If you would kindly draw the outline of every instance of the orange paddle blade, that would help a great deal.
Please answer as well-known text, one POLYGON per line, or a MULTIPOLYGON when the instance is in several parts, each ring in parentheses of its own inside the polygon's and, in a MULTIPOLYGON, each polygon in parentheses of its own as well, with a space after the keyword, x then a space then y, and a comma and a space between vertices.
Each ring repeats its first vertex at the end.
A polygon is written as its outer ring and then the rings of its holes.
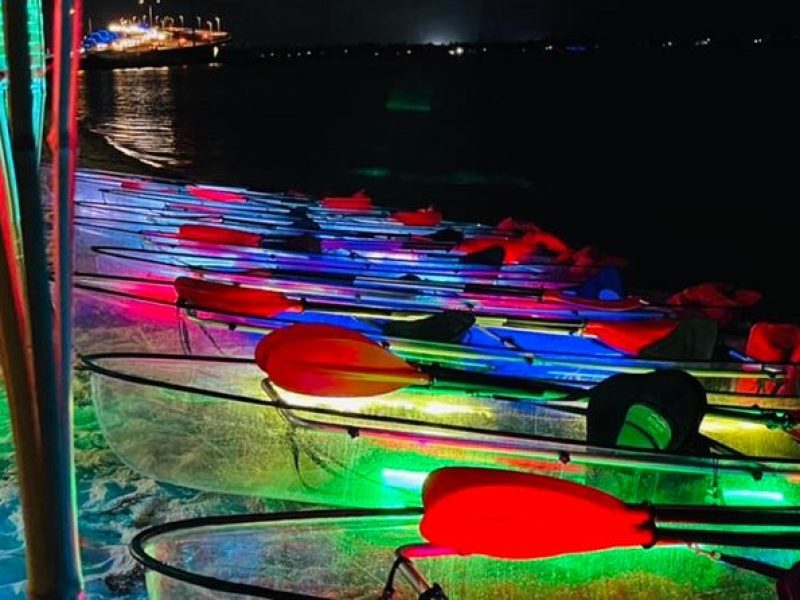
POLYGON ((175 279, 175 287, 179 301, 184 305, 194 309, 246 315, 264 318, 269 318, 286 311, 292 311, 301 312, 303 308, 300 302, 288 298, 281 293, 223 283, 183 277, 175 279))
POLYGON ((347 329, 332 326, 298 324, 265 337, 256 348, 256 361, 275 384, 291 392, 327 397, 366 397, 389 393, 410 385, 430 383, 430 377, 415 368, 363 335, 347 329))

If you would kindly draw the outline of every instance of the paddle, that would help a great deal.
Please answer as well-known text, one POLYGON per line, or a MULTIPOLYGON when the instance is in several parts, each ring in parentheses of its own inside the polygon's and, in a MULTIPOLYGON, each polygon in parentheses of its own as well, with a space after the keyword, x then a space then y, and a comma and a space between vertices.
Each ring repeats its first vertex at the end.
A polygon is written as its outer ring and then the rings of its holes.
MULTIPOLYGON (((693 507, 664 507, 626 504, 609 494, 573 482, 534 474, 477 468, 449 467, 432 472, 427 478, 423 490, 423 514, 419 531, 427 543, 405 546, 398 549, 381 598, 394 598, 396 573, 402 572, 421 600, 446 599, 447 595, 441 585, 429 582, 414 564, 412 559, 459 555, 481 555, 503 560, 531 560, 628 547, 682 544, 702 544, 793 549, 800 546, 800 511, 775 512, 753 508, 693 507)), ((776 579, 780 600, 797 599, 800 568, 783 569, 748 559, 717 554, 714 558, 776 579)))
POLYGON ((423 490, 424 515, 420 525, 421 534, 431 546, 449 550, 452 554, 481 555, 503 559, 532 559, 634 546, 650 547, 659 544, 707 544, 772 548, 800 548, 800 511, 777 512, 753 508, 697 507, 666 507, 626 504, 606 493, 573 482, 527 473, 455 467, 442 469, 429 475, 423 490))
MULTIPOLYGON (((531 380, 501 377, 485 373, 457 370, 405 362, 378 343, 357 332, 336 326, 316 324, 295 324, 266 335, 256 347, 256 362, 275 384, 290 392, 319 397, 366 397, 398 391, 409 385, 429 385, 436 381, 453 381, 464 385, 487 388, 508 397, 524 397, 527 390, 533 395, 541 393, 541 384, 531 380)), ((672 416, 674 443, 690 443, 681 436, 692 436, 725 453, 737 452, 698 433, 699 421, 704 414, 782 428, 791 433, 797 422, 797 415, 788 412, 748 407, 707 406, 703 397, 696 425, 681 423, 681 419, 672 416)), ((595 398, 591 392, 589 407, 560 407, 568 412, 585 416, 591 424, 614 418, 614 411, 608 409, 608 397, 595 398)), ((614 446, 622 426, 621 422, 609 428, 601 428, 600 433, 611 435, 613 439, 597 438, 600 445, 614 446)), ((669 370, 637 376, 644 382, 671 379, 669 370)), ((598 391, 614 388, 612 379, 596 387, 598 391)), ((624 418, 627 408, 621 412, 624 418)))
POLYGON ((502 379, 489 375, 427 367, 427 372, 404 361, 379 344, 357 332, 336 326, 315 324, 296 324, 264 337, 256 347, 256 363, 276 384, 290 391, 307 395, 361 397, 396 391, 413 384, 428 384, 445 374, 457 374, 459 380, 465 383, 496 384, 507 388, 511 379, 502 379))

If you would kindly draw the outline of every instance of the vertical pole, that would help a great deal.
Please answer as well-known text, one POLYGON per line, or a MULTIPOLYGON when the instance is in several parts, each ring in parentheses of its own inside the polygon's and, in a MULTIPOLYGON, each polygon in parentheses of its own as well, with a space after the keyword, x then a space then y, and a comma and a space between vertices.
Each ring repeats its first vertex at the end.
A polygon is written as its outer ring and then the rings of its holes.
MULTIPOLYGON (((0 278, 14 279, 8 267, 14 260, 24 265, 17 281, 10 281, 15 310, 9 310, 7 292, 0 296, 3 332, 2 341, 4 367, 14 373, 14 388, 9 386, 9 402, 16 449, 27 555, 28 597, 37 600, 72 600, 83 597, 78 554, 72 440, 72 414, 69 386, 70 358, 61 345, 69 342, 69 313, 54 319, 51 298, 39 170, 41 130, 41 99, 36 96, 37 85, 44 79, 42 49, 36 38, 41 35, 41 8, 38 0, 4 0, 4 24, 8 61, 11 150, 14 172, 7 175, 16 183, 16 198, 5 198, 3 216, 3 265, 0 269, 0 278), (20 233, 23 258, 9 256, 9 245, 13 249, 20 233), (17 328, 7 329, 7 323, 17 319, 17 328), (20 381, 22 368, 27 372, 23 385, 20 381), (19 218, 19 224, 8 222, 11 217, 19 218)), ((63 70, 72 71, 75 18, 74 0, 56 0, 55 29, 56 78, 62 79, 63 70)), ((68 244, 59 231, 56 235, 56 255, 68 244)), ((62 212, 60 230, 68 231, 69 213, 62 212)), ((72 91, 56 101, 68 105, 72 91)), ((64 260, 56 258, 57 270, 64 269, 64 260)), ((65 305, 59 294, 58 310, 65 310, 65 305)), ((55 109, 61 120, 69 114, 55 109)), ((66 260, 72 260, 68 249, 66 260)))
POLYGON ((63 555, 65 584, 70 586, 63 598, 72 599, 83 595, 79 556, 76 507, 77 501, 74 472, 72 368, 72 301, 74 258, 74 200, 78 145, 77 119, 80 51, 82 32, 83 0, 55 0, 53 36, 54 48, 53 93, 50 143, 53 160, 52 177, 54 225, 55 325, 55 366, 58 385, 56 392, 57 423, 58 431, 63 437, 60 450, 63 454, 60 492, 62 501, 60 518, 63 523, 64 546, 63 555))

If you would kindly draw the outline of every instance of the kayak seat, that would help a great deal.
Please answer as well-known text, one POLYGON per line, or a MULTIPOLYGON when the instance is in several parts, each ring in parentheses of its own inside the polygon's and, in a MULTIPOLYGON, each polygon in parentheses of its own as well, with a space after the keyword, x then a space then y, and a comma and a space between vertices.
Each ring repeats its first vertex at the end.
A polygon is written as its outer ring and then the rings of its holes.
POLYGON ((657 360, 712 360, 718 339, 718 324, 710 319, 698 318, 693 318, 680 321, 674 331, 668 336, 649 345, 642 349, 639 355, 642 358, 657 360))
POLYGON ((303 229, 313 231, 317 231, 322 230, 318 223, 311 219, 307 217, 301 217, 292 222, 291 226, 292 228, 303 229))
POLYGON ((323 250, 322 243, 320 239, 310 234, 302 234, 302 235, 291 237, 286 240, 286 249, 312 254, 321 254, 323 250))
POLYGON ((474 252, 464 256, 459 260, 463 264, 475 264, 500 267, 504 264, 506 252, 502 246, 498 245, 499 246, 493 246, 480 251, 474 252))
POLYGON ((707 409, 706 392, 698 380, 683 370, 661 370, 646 374, 617 374, 600 383, 590 391, 587 414, 587 439, 589 443, 610 447, 631 447, 701 455, 708 455, 708 443, 700 434, 700 426, 707 409))
POLYGON ((432 242, 454 243, 458 244, 464 240, 464 235, 462 232, 448 226, 447 228, 441 229, 430 235, 428 237, 432 242))
POLYGON ((424 319, 412 321, 390 321, 383 329, 384 334, 391 337, 400 337, 437 342, 458 342, 475 323, 475 317, 468 313, 457 311, 446 311, 424 319))

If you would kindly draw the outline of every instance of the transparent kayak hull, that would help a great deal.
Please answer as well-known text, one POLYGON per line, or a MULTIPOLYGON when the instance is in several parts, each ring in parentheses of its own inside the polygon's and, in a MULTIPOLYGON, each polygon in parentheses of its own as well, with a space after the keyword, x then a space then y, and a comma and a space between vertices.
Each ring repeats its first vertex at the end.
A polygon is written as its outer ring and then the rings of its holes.
MULTIPOLYGON (((161 481, 199 489, 343 506, 372 507, 419 506, 422 481, 433 469, 455 465, 510 469, 562 477, 603 489, 627 501, 668 504, 788 506, 800 503, 800 466, 794 441, 783 432, 714 420, 705 425, 718 439, 734 443, 750 455, 783 457, 779 459, 680 456, 588 446, 585 442, 585 423, 582 417, 523 401, 504 401, 476 395, 463 387, 412 387, 391 395, 371 398, 325 399, 292 395, 272 387, 262 392, 263 375, 250 360, 134 355, 86 357, 99 422, 112 449, 135 470, 161 481)), ((558 399, 558 393, 541 392, 538 402, 558 399)))
MULTIPOLYGON (((76 278, 75 317, 78 350, 85 353, 120 351, 181 352, 210 355, 252 356, 256 343, 270 331, 296 323, 324 323, 354 329, 383 342, 404 358, 425 363, 438 363, 461 369, 487 371, 499 375, 589 386, 619 372, 642 373, 657 369, 681 368, 698 377, 709 392, 734 393, 744 381, 751 389, 768 388, 783 377, 785 365, 733 362, 657 361, 626 357, 596 341, 579 337, 519 331, 512 332, 522 351, 508 349, 502 339, 510 333, 502 328, 472 328, 459 343, 438 343, 384 336, 380 327, 380 319, 362 319, 344 314, 335 315, 310 311, 301 313, 285 312, 269 320, 226 314, 191 311, 176 307, 177 295, 173 283, 160 281, 154 277, 138 279, 84 275, 76 278)), ((765 406, 799 406, 793 399, 756 395, 749 402, 765 406)))
MULTIPOLYGON (((134 556, 145 565, 148 594, 153 599, 236 599, 241 598, 379 600, 397 547, 421 541, 418 532, 419 515, 393 512, 339 511, 316 511, 218 519, 211 518, 172 524, 143 532, 133 541, 134 556)), ((591 600, 675 598, 686 599, 754 600, 775 597, 775 584, 766 577, 725 565, 684 547, 659 547, 651 549, 620 549, 534 561, 502 561, 479 557, 440 557, 414 561, 418 570, 430 581, 439 583, 452 600, 525 600, 547 598, 591 600)), ((770 559, 788 566, 800 557, 793 551, 770 552, 727 549, 742 556, 770 559)), ((394 600, 416 600, 418 596, 404 578, 396 578, 394 600)))
MULTIPOLYGON (((430 260, 426 257, 398 259, 360 256, 344 251, 323 255, 285 250, 202 245, 197 243, 157 242, 132 233, 128 236, 102 231, 89 234, 88 230, 80 232, 90 249, 104 256, 112 256, 137 262, 126 267, 126 274, 137 274, 143 260, 165 265, 243 273, 266 269, 303 269, 315 273, 336 273, 342 275, 370 275, 390 278, 417 277, 423 281, 454 284, 511 285, 533 289, 575 287, 597 271, 593 268, 580 268, 576 270, 557 265, 511 265, 500 267, 459 263, 451 260, 430 260)), ((120 273, 117 269, 99 272, 120 273)))

